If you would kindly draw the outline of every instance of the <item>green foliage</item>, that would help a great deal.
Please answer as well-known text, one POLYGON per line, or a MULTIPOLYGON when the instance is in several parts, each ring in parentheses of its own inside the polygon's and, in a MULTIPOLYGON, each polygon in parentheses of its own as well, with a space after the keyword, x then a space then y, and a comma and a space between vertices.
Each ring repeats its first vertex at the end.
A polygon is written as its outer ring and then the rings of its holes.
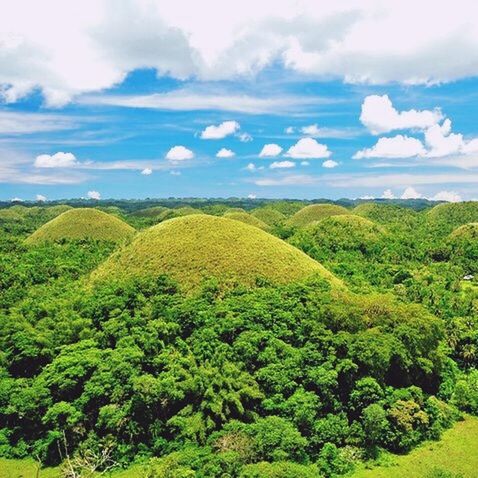
POLYGON ((261 220, 254 216, 245 212, 226 212, 223 217, 234 220, 239 221, 264 230, 268 230, 269 228, 268 224, 267 224, 261 220))

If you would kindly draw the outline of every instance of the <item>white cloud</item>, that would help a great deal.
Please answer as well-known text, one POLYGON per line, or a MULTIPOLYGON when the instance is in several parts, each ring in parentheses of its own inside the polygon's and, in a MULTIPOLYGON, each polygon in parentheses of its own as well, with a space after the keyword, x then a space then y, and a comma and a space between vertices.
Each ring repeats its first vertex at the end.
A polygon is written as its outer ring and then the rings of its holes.
POLYGON ((362 105, 360 120, 370 131, 373 134, 379 134, 388 132, 399 129, 425 129, 434 125, 444 117, 438 108, 432 111, 428 110, 418 111, 414 109, 400 112, 394 108, 391 101, 387 95, 380 96, 376 95, 370 95, 365 98, 362 105))
POLYGON ((327 160, 322 163, 322 167, 330 169, 334 168, 339 165, 338 164, 336 161, 332 160, 327 160))
POLYGON ((285 156, 297 159, 329 158, 331 154, 326 145, 319 143, 313 138, 301 138, 296 144, 290 147, 285 156))
POLYGON ((317 124, 313 124, 311 125, 302 127, 301 130, 302 134, 310 136, 318 137, 320 134, 320 129, 317 124))
POLYGON ((171 161, 181 161, 190 159, 194 158, 194 153, 189 149, 183 146, 179 145, 180 146, 175 146, 170 149, 166 155, 166 159, 170 160, 171 161))
POLYGON ((295 128, 291 126, 287 127, 286 127, 284 131, 285 131, 286 134, 293 134, 295 132, 295 128))
POLYGON ((417 199, 422 198, 422 195, 413 188, 414 187, 408 186, 404 191, 401 196, 401 199, 417 199))
POLYGON ((412 137, 400 135, 397 135, 393 137, 381 137, 372 148, 366 148, 357 152, 353 157, 353 159, 373 158, 406 158, 426 155, 426 151, 420 140, 412 137))
POLYGON ((88 191, 87 196, 89 199, 100 200, 101 198, 101 194, 97 191, 91 190, 93 191, 88 191))
POLYGON ((300 165, 303 166, 309 166, 310 164, 310 162, 308 161, 301 161, 300 165))
POLYGON ((257 196, 254 194, 250 194, 246 197, 249 199, 256 199, 257 196))
POLYGON ((181 172, 180 171, 172 170, 170 171, 170 175, 176 176, 180 176, 181 174, 181 172))
POLYGON ((29 113, 23 112, 0 111, 0 134, 5 135, 17 135, 56 131, 71 129, 75 127, 77 122, 74 118, 67 116, 48 114, 29 113))
POLYGON ((241 127, 237 121, 225 121, 220 124, 216 126, 214 125, 207 126, 200 134, 201 139, 220 139, 224 138, 229 135, 234 134, 241 127))
POLYGON ((256 171, 257 168, 255 164, 254 163, 250 163, 244 168, 247 170, 251 172, 256 171))
POLYGON ((265 144, 259 154, 260 157, 273 157, 277 156, 281 153, 283 149, 279 145, 272 143, 268 144, 265 144))
POLYGON ((62 152, 58 152, 52 155, 46 154, 40 155, 36 157, 34 164, 35 167, 40 168, 70 168, 76 166, 78 163, 76 158, 74 154, 69 152, 67 153, 62 152))
POLYGON ((453 191, 448 191, 444 190, 437 193, 433 196, 434 197, 429 198, 435 201, 457 202, 461 202, 462 200, 461 196, 457 193, 453 191))
POLYGON ((23 199, 18 197, 15 197, 11 199, 11 202, 23 202, 23 199))
POLYGON ((255 180, 254 183, 259 186, 277 186, 300 185, 312 185, 318 183, 318 178, 313 176, 305 175, 290 175, 277 178, 263 178, 255 180))
POLYGON ((395 195, 393 193, 391 189, 387 189, 383 192, 382 197, 384 199, 395 199, 395 195))
POLYGON ((253 137, 248 133, 246 132, 242 132, 244 133, 237 134, 238 139, 242 142, 249 142, 253 141, 253 137))
POLYGON ((229 158, 235 156, 235 154, 232 150, 224 148, 222 148, 216 153, 216 157, 221 158, 229 158))
POLYGON ((246 0, 233 5, 229 2, 177 0, 173 2, 124 0, 118 4, 109 0, 83 0, 81 10, 71 7, 68 2, 18 0, 2 10, 0 24, 2 56, 0 60, 0 82, 5 100, 14 101, 39 88, 50 105, 62 105, 73 96, 88 92, 101 91, 121 82, 129 72, 142 68, 155 70, 159 76, 166 74, 177 79, 223 80, 251 75, 271 65, 279 63, 292 70, 318 77, 338 77, 350 82, 376 84, 395 82, 406 84, 426 84, 478 75, 478 27, 473 2, 462 0, 453 8, 446 2, 423 1, 379 2, 372 0, 345 0, 341 2, 322 2, 320 9, 313 0, 265 2, 246 0), (210 12, 214 12, 217 21, 211 29, 210 12))
POLYGON ((151 168, 144 168, 141 172, 142 175, 151 175, 153 171, 152 170, 151 168))
POLYGON ((291 161, 286 161, 288 160, 284 161, 275 161, 271 163, 270 168, 271 169, 280 169, 291 168, 295 167, 295 163, 291 161))
MULTIPOLYGON (((90 105, 103 105, 135 108, 154 109, 168 111, 193 111, 212 110, 253 114, 273 114, 277 115, 300 111, 309 106, 321 103, 325 100, 321 98, 306 96, 293 96, 287 95, 266 97, 266 98, 247 95, 238 95, 234 93, 219 93, 213 94, 201 90, 187 89, 179 89, 164 93, 157 93, 146 95, 116 95, 106 94, 86 95, 79 97, 76 101, 81 104, 90 105)), ((241 133, 238 138, 243 141, 251 141, 252 137, 247 133, 241 133)))
POLYGON ((47 201, 47 197, 43 195, 39 194, 37 194, 36 197, 36 201, 40 202, 44 202, 47 201))

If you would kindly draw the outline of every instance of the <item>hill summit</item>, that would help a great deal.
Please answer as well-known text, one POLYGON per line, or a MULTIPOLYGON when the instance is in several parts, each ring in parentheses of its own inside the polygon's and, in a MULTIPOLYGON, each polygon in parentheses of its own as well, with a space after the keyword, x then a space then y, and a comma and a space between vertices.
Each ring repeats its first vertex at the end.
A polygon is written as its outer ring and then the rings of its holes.
POLYGON ((167 274, 180 283, 186 289, 193 289, 200 285, 204 278, 215 277, 222 283, 252 285, 256 284, 257 279, 264 279, 274 283, 286 283, 318 274, 335 283, 341 283, 321 265, 294 247, 256 227, 229 218, 205 215, 190 215, 165 221, 139 234, 132 242, 116 252, 92 274, 92 282, 131 276, 154 275, 167 274))
POLYGON ((116 217, 96 209, 90 208, 79 208, 75 209, 70 209, 56 217, 42 226, 25 240, 29 244, 34 244, 48 242, 57 242, 65 240, 83 240, 87 239, 108 241, 115 242, 121 242, 132 237, 136 233, 135 229, 120 219, 116 217))

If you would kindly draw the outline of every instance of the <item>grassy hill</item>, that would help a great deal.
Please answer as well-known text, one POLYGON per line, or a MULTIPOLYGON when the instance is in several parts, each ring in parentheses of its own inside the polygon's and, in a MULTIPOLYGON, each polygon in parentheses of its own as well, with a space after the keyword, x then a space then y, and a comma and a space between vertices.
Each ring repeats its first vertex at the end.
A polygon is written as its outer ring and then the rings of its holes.
POLYGON ((75 240, 88 239, 118 242, 131 238, 136 232, 133 228, 118 218, 98 210, 90 208, 80 208, 66 211, 45 224, 32 234, 26 241, 29 244, 35 244, 47 242, 56 242, 71 239, 75 240))
POLYGON ((468 201, 470 202, 440 204, 429 210, 426 214, 427 221, 432 224, 452 229, 465 224, 478 222, 478 201, 468 201))
POLYGON ((257 218, 246 212, 231 212, 230 213, 226 213, 223 217, 241 222, 265 230, 269 230, 269 225, 257 218))
POLYGON ((291 217, 288 222, 291 225, 297 227, 303 227, 308 225, 315 221, 319 221, 328 217, 336 215, 350 214, 350 211, 344 207, 332 204, 315 204, 304 207, 291 217))
POLYGON ((314 223, 307 227, 307 231, 313 238, 319 247, 323 246, 330 250, 340 249, 353 250, 364 250, 375 244, 382 238, 385 231, 382 227, 367 219, 359 216, 351 215, 339 215, 329 217, 321 221, 314 223))
POLYGON ((264 207, 253 210, 251 214, 258 219, 271 226, 277 225, 282 223, 287 217, 279 211, 275 209, 268 207, 264 207))
POLYGON ((275 283, 285 283, 304 278, 317 273, 333 281, 337 279, 321 265, 294 247, 271 235, 255 227, 231 219, 206 215, 192 215, 173 219, 157 225, 140 234, 129 244, 125 246, 104 263, 92 276, 93 282, 128 276, 141 276, 147 274, 159 275, 163 273, 171 276, 187 289, 193 289, 199 285, 204 277, 216 277, 222 282, 254 285, 257 278, 265 278, 275 283))
POLYGON ((170 209, 166 207, 162 206, 154 206, 148 208, 140 209, 131 213, 130 215, 136 217, 154 218, 161 215, 162 214, 166 211, 169 211, 170 209))
POLYGON ((470 223, 459 227, 452 232, 450 236, 450 240, 478 240, 478 222, 476 223, 470 223))
POLYGON ((413 209, 390 204, 380 204, 370 202, 372 203, 363 203, 355 207, 352 211, 353 214, 366 218, 381 224, 400 223, 404 225, 414 221, 418 214, 413 209))

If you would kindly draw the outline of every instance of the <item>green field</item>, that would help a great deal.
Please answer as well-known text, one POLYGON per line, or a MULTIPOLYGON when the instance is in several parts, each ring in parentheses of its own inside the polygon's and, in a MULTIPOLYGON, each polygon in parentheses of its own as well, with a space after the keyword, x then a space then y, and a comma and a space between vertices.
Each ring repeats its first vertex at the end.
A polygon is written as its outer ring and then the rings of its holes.
POLYGON ((458 423, 451 429, 445 432, 441 440, 437 442, 427 442, 407 455, 401 456, 389 455, 381 460, 387 464, 371 469, 364 469, 354 473, 352 478, 423 478, 435 468, 461 475, 465 478, 473 478, 478 476, 478 417, 468 417, 463 421, 458 423))
MULTIPOLYGON (((399 456, 390 454, 384 455, 381 459, 382 465, 368 469, 364 468, 353 473, 349 478, 425 478, 430 471, 434 469, 444 470, 460 475, 464 478, 475 478, 478 474, 478 418, 469 416, 464 420, 459 422, 451 429, 445 432, 441 440, 437 442, 427 442, 407 455, 399 456)), ((49 468, 43 469, 37 474, 38 466, 33 460, 8 460, 0 459, 0 478, 60 478, 59 468, 49 468)), ((136 465, 128 469, 114 472, 106 475, 112 478, 141 478, 145 470, 144 466, 136 465)))

